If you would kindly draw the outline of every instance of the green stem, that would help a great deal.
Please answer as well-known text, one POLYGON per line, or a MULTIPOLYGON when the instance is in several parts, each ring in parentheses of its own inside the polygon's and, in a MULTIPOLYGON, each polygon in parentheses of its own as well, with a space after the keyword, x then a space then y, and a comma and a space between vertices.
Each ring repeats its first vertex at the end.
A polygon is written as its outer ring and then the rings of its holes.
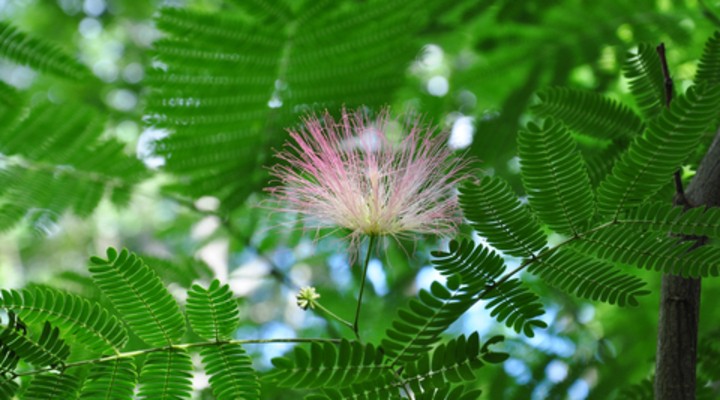
POLYGON ((359 329, 358 325, 360 314, 363 296, 366 280, 369 263, 371 256, 372 251, 376 240, 376 236, 372 235, 369 238, 369 242, 366 257, 364 261, 363 271, 362 274, 360 292, 359 291, 357 306, 353 324, 352 327, 354 332, 357 339, 360 340, 359 329))
POLYGON ((14 377, 34 375, 54 370, 61 371, 73 367, 110 361, 126 358, 133 358, 145 354, 162 351, 183 350, 199 347, 206 347, 227 344, 238 344, 242 345, 253 344, 286 343, 310 343, 314 342, 327 343, 340 343, 339 339, 309 338, 278 338, 274 339, 255 339, 233 340, 227 340, 187 343, 170 345, 114 354, 109 356, 66 363, 58 366, 50 366, 12 374, 14 377))
POLYGON ((353 324, 346 320, 340 317, 328 309, 326 308, 316 301, 314 304, 314 307, 319 310, 338 321, 349 328, 354 330, 354 328, 353 324))

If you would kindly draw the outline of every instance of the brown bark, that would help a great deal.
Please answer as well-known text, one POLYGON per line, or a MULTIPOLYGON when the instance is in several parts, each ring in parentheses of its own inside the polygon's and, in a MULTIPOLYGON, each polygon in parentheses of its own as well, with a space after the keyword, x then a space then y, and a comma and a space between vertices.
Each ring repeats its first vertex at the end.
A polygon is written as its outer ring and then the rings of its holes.
MULTIPOLYGON (((659 317, 654 391, 656 400, 690 400, 695 398, 696 382, 696 368, 698 329, 700 298, 700 279, 686 279, 681 277, 667 275, 662 278, 662 282, 659 317)), ((710 148, 701 163, 696 174, 684 194, 684 199, 676 199, 676 203, 684 203, 689 207, 720 207, 720 132, 718 132, 710 148)), ((703 238, 687 238, 698 241, 698 247, 704 244, 703 238)))

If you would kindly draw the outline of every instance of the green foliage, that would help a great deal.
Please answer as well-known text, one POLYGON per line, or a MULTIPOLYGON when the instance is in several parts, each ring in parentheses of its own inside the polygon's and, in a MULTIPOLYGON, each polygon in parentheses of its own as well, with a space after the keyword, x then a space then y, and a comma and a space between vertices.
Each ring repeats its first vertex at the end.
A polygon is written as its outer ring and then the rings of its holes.
POLYGON ((65 361, 70 351, 69 347, 63 340, 59 338, 59 332, 58 328, 54 328, 47 322, 45 322, 40 338, 34 339, 30 337, 23 331, 19 328, 15 327, 12 318, 7 327, 0 335, 0 341, 10 350, 23 360, 36 366, 59 366, 65 361))
POLYGON ((12 377, 8 377, 3 375, 4 376, 0 376, 0 399, 5 400, 9 400, 13 399, 14 394, 19 388, 18 384, 12 380, 12 377))
POLYGON ((556 232, 575 235, 583 229, 594 213, 594 200, 588 176, 581 158, 569 133, 562 125, 548 119, 542 127, 530 123, 526 130, 521 130, 518 136, 518 150, 521 162, 521 174, 524 186, 527 192, 529 202, 539 219, 556 232))
POLYGON ((708 245, 697 248, 697 243, 693 240, 681 241, 676 237, 669 236, 665 233, 648 232, 642 233, 630 228, 622 226, 615 226, 607 229, 599 230, 581 238, 577 243, 577 247, 586 253, 593 254, 597 257, 641 268, 694 278, 701 277, 718 276, 719 272, 720 248, 708 245))
POLYGON ((714 35, 706 42, 703 53, 699 61, 698 68, 695 78, 695 82, 698 84, 720 85, 720 31, 716 31, 714 35))
POLYGON ((19 291, 13 290, 9 291, 3 290, 0 299, 0 308, 16 313, 27 324, 38 322, 42 323, 46 321, 73 335, 75 340, 101 352, 121 349, 127 341, 127 334, 124 328, 115 316, 99 306, 79 296, 47 288, 36 288, 19 291))
POLYGON ((508 358, 508 354, 489 352, 489 346, 502 340, 502 337, 494 337, 490 339, 480 348, 479 334, 473 332, 467 339, 463 336, 439 346, 431 353, 427 353, 414 362, 408 363, 403 370, 402 375, 403 383, 410 386, 414 392, 423 393, 438 388, 446 387, 448 382, 457 383, 472 381, 476 379, 475 370, 483 366, 483 362, 494 363, 499 363, 508 358))
MULTIPOLYGON (((647 292, 641 280, 623 271, 629 266, 693 277, 717 276, 720 252, 713 244, 720 230, 718 209, 682 209, 654 201, 679 167, 695 164, 705 135, 716 128, 720 107, 720 32, 707 41, 692 88, 667 108, 664 81, 654 46, 640 45, 623 66, 641 117, 619 101, 616 60, 637 40, 665 40, 676 46, 702 33, 691 11, 674 1, 660 6, 652 2, 413 2, 408 0, 315 2, 271 1, 196 2, 187 8, 161 8, 118 0, 98 17, 103 33, 121 48, 112 63, 124 80, 98 79, 70 54, 75 51, 99 72, 95 48, 71 48, 93 42, 91 34, 52 28, 53 42, 41 39, 42 18, 17 18, 27 32, 0 21, 0 57, 47 73, 18 91, 0 83, 0 231, 7 232, 24 220, 43 230, 67 214, 89 217, 104 198, 128 206, 134 189, 151 175, 169 184, 162 207, 163 230, 148 233, 146 226, 131 233, 100 218, 80 245, 92 248, 109 241, 150 253, 172 253, 175 259, 192 259, 217 238, 228 244, 228 270, 252 253, 269 266, 267 275, 296 290, 286 264, 308 264, 332 310, 343 316, 349 293, 321 269, 328 259, 322 240, 309 258, 291 244, 292 263, 273 252, 282 242, 263 231, 264 209, 247 206, 266 182, 272 152, 304 113, 362 107, 372 114, 390 102, 443 123, 460 115, 475 118, 475 138, 467 153, 481 159, 490 175, 462 186, 459 201, 468 224, 460 231, 482 240, 451 241, 447 251, 435 251, 431 260, 422 259, 431 242, 416 239, 412 262, 387 254, 388 295, 379 290, 373 329, 353 330, 357 340, 312 338, 319 333, 341 338, 336 325, 307 323, 288 341, 311 342, 272 362, 263 391, 245 344, 275 341, 245 337, 258 332, 258 311, 280 306, 266 297, 274 290, 284 298, 288 292, 271 281, 247 290, 255 304, 239 303, 230 287, 193 264, 182 266, 109 248, 105 259, 92 258, 89 278, 76 271, 64 275, 68 290, 83 290, 90 298, 38 286, 0 292, 0 400, 19 398, 145 399, 193 398, 191 376, 203 369, 215 399, 293 398, 309 393, 308 399, 476 399, 489 385, 491 398, 562 397, 573 382, 598 378, 590 396, 606 399, 617 384, 601 372, 611 370, 615 380, 630 376, 617 366, 648 355, 633 353, 637 340, 616 358, 584 346, 583 340, 609 344, 593 323, 583 327, 568 323, 588 305, 542 292, 544 284, 593 301, 632 306, 647 292), (578 351, 569 358, 539 351, 523 338, 511 341, 509 351, 530 370, 530 381, 516 393, 502 368, 478 368, 504 361, 509 355, 487 349, 502 339, 491 334, 482 346, 478 332, 448 336, 448 329, 480 301, 496 321, 528 337, 547 327, 552 340, 573 335, 578 351), (144 138, 118 129, 124 122, 168 132, 155 146, 154 155, 163 157, 162 172, 147 169, 127 151, 144 138), (164 34, 152 44, 152 57, 144 46, 143 22, 114 13, 133 7, 156 12, 155 24, 164 34), (415 266, 429 261, 444 278, 400 307, 417 283, 415 266), (568 377, 544 393, 544 369, 555 358, 567 363, 568 377), (126 112, 110 105, 120 90, 143 95, 136 108, 126 112), (125 56, 135 52, 146 69, 145 81, 128 80, 125 56), (545 86, 533 111, 547 120, 531 122, 515 136, 537 89, 545 86), (225 228, 197 240, 201 217, 225 228), (544 306, 558 311, 559 327, 541 321, 544 306), (430 84, 436 78, 448 79, 448 94, 437 96, 430 84), (194 201, 206 195, 221 200, 217 209, 194 201), (702 236, 703 246, 677 240, 679 235, 702 236), (535 275, 534 293, 526 288, 522 271, 535 275), (593 88, 594 92, 557 87, 567 83, 593 88), (117 30, 117 20, 137 31, 117 30), (202 367, 193 366, 192 357, 199 354, 202 367), (198 215, 176 210, 179 203, 198 215)), ((32 273, 38 263, 70 260, 52 237, 41 252, 36 240, 23 237, 7 245, 3 237, 1 266, 17 263, 32 273)), ((716 381, 717 334, 701 345, 705 381, 716 381)), ((688 60, 693 48, 670 47, 669 61, 688 60)), ((689 84, 683 68, 676 78, 678 88, 689 84)), ((60 2, 57 13, 78 2, 60 2)), ((646 383, 637 393, 652 395, 646 383)))
POLYGON ((149 111, 156 126, 172 130, 172 134, 158 145, 159 154, 168 156, 166 169, 183 179, 178 190, 193 197, 211 194, 221 198, 223 206, 231 209, 241 204, 249 193, 264 182, 265 175, 259 167, 270 161, 269 154, 271 146, 278 145, 284 128, 293 124, 298 115, 315 109, 365 106, 375 108, 391 100, 389 94, 403 82, 405 69, 415 55, 412 38, 422 27, 426 18, 412 2, 400 0, 354 4, 351 8, 335 2, 305 3, 298 7, 287 8, 273 16, 272 3, 242 3, 243 13, 230 9, 215 15, 172 8, 163 8, 157 20, 158 27, 166 33, 166 38, 154 43, 158 58, 166 65, 166 69, 151 72, 150 82, 154 90, 148 100, 149 111), (258 17, 248 20, 247 13, 258 17))
POLYGON ((207 289, 199 285, 193 285, 191 289, 188 293, 186 312, 191 325, 194 331, 200 336, 206 339, 214 339, 218 340, 222 339, 229 338, 239 325, 240 320, 236 302, 228 285, 222 285, 216 278, 207 289))
POLYGON ((622 104, 607 98, 597 93, 562 87, 542 89, 538 94, 540 102, 532 107, 532 110, 540 116, 557 118, 566 126, 574 131, 600 139, 608 140, 629 139, 644 131, 644 125, 641 119, 632 111, 622 104))
POLYGON ((96 399, 100 398, 107 399, 115 398, 122 399, 127 399, 132 398, 137 379, 136 367, 132 358, 117 358, 110 360, 94 364, 91 368, 88 377, 85 381, 81 390, 80 399, 96 399))
POLYGON ((156 345, 171 344, 180 338, 184 332, 185 323, 177 303, 154 272, 137 256, 124 250, 119 253, 110 247, 107 251, 107 259, 93 257, 89 269, 95 283, 111 301, 133 331, 142 339, 149 344, 156 345))
POLYGON ((77 398, 79 388, 80 380, 76 377, 72 375, 63 373, 48 373, 34 376, 27 389, 23 394, 23 399, 30 400, 60 400, 73 399, 77 398))
POLYGON ((96 112, 86 106, 75 104, 54 105, 46 101, 27 107, 19 96, 18 103, 8 108, 16 111, 0 134, 0 161, 4 162, 4 168, 0 169, 0 230, 6 230, 14 226, 24 217, 40 227, 59 218, 66 210, 80 216, 88 216, 97 206, 105 193, 117 204, 125 204, 129 201, 132 188, 146 175, 141 162, 124 154, 124 145, 115 140, 101 140, 104 121, 96 112))
POLYGON ((215 396, 218 400, 241 398, 249 400, 259 399, 260 393, 257 375, 252 366, 252 360, 246 354, 241 345, 221 343, 215 346, 203 347, 200 352, 205 370, 210 377, 209 381, 215 396))
POLYGON ((92 76, 87 68, 81 64, 56 45, 35 37, 19 30, 3 20, 0 24, 0 56, 4 57, 21 64, 27 65, 40 71, 50 73, 60 77, 76 80, 87 79, 92 76))
POLYGON ((438 271, 450 279, 459 282, 458 287, 462 299, 470 304, 479 300, 488 301, 486 308, 492 310, 491 315, 508 326, 514 328, 518 333, 522 332, 529 337, 534 337, 534 328, 545 328, 546 324, 537 318, 544 313, 538 297, 524 288, 519 280, 513 279, 497 282, 505 271, 504 261, 492 251, 481 246, 477 246, 466 240, 459 243, 454 241, 450 243, 450 253, 434 252, 433 264, 438 271))
POLYGON ((390 367, 384 364, 384 355, 382 351, 372 345, 366 345, 353 341, 342 340, 338 346, 330 343, 321 344, 313 343, 309 353, 301 347, 295 347, 293 359, 287 358, 273 358, 275 369, 268 377, 273 383, 283 387, 306 388, 318 388, 345 387, 356 384, 374 381, 382 376, 393 375, 390 367))
POLYGON ((645 283, 636 277, 625 274, 610 264, 593 259, 581 253, 566 249, 552 252, 549 256, 542 257, 528 267, 528 272, 538 274, 545 282, 578 296, 597 301, 601 301, 622 306, 629 305, 636 306, 638 303, 635 297, 648 294, 650 292, 642 289, 645 283))
POLYGON ((644 134, 636 139, 615 165, 612 172, 600 185, 597 191, 599 211, 615 220, 622 211, 639 206, 649 199, 670 181, 673 174, 696 148, 699 140, 715 119, 720 109, 720 91, 710 86, 693 86, 685 95, 674 100, 669 108, 664 109, 658 117, 650 122, 644 134))
POLYGON ((189 398, 192 390, 192 384, 191 380, 192 363, 190 357, 184 350, 173 350, 154 352, 149 354, 145 361, 140 374, 139 379, 140 388, 139 395, 140 399, 168 399, 189 398))
POLYGON ((649 202, 630 210, 618 219, 618 223, 643 230, 651 230, 659 232, 671 232, 675 234, 716 237, 720 236, 720 209, 699 207, 685 210, 681 207, 659 202, 649 202))
POLYGON ((460 189, 460 202, 464 215, 470 222, 473 228, 486 238, 491 245, 507 254, 519 257, 529 257, 546 245, 546 238, 532 213, 522 204, 506 182, 502 179, 486 176, 478 183, 469 183, 460 189))
POLYGON ((480 398, 481 392, 480 390, 467 390, 465 386, 461 385, 452 388, 447 387, 440 389, 436 389, 429 391, 423 393, 416 398, 419 400, 474 400, 480 398))
POLYGON ((636 52, 629 53, 623 69, 624 75, 628 79, 630 88, 638 106, 645 117, 650 120, 659 115, 665 104, 665 88, 660 59, 653 47, 647 44, 640 44, 636 52))

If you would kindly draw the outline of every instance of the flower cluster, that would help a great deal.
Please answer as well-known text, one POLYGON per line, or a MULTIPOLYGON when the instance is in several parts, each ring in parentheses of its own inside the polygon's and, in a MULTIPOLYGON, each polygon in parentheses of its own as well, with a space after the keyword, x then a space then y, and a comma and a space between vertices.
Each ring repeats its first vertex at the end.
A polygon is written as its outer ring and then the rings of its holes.
POLYGON ((277 155, 280 161, 270 172, 279 181, 279 185, 269 189, 277 203, 276 210, 295 212, 303 216, 308 226, 323 227, 334 226, 349 229, 351 242, 356 243, 361 236, 399 236, 412 233, 442 235, 453 233, 461 219, 457 206, 455 187, 458 182, 468 176, 466 162, 452 155, 452 150, 447 147, 447 134, 437 134, 416 120, 403 126, 383 112, 376 120, 370 120, 361 112, 350 113, 344 110, 337 122, 327 112, 323 117, 312 116, 305 119, 303 128, 289 131, 291 139, 277 155), (393 133, 399 133, 400 139, 392 141, 393 133))

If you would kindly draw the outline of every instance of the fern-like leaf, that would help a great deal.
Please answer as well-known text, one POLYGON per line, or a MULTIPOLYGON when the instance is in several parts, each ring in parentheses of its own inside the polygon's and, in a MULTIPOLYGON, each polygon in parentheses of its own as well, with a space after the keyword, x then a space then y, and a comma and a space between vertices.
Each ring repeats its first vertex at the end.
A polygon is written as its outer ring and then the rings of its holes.
POLYGON ((92 257, 89 269, 94 282, 111 301, 117 310, 135 333, 148 344, 160 346, 170 344, 180 338, 184 332, 185 321, 177 303, 153 270, 148 267, 139 257, 125 250, 119 253, 114 248, 107 248, 107 259, 92 257))
POLYGON ((80 399, 84 400, 107 399, 132 399, 136 385, 137 379, 136 367, 132 358, 119 358, 94 364, 89 373, 88 377, 84 382, 80 394, 80 399))
POLYGON ((222 285, 216 278, 207 289, 199 285, 194 285, 188 292, 186 311, 188 318, 193 329, 198 335, 206 339, 213 339, 218 340, 230 337, 237 328, 240 321, 236 302, 228 285, 222 285))
POLYGON ((448 288, 437 282, 433 282, 430 287, 430 291, 420 290, 418 294, 418 299, 411 299, 407 307, 398 310, 398 315, 392 324, 391 328, 386 331, 386 337, 382 342, 382 346, 389 358, 389 364, 394 365, 405 362, 410 362, 429 350, 440 339, 440 335, 455 321, 474 304, 475 300, 458 285, 458 279, 448 281, 448 288))
POLYGON ((583 156, 592 187, 596 188, 600 183, 611 171, 615 163, 620 157, 629 144, 624 141, 620 140, 614 142, 603 149, 596 149, 583 152, 583 156))
POLYGON ((518 279, 506 280, 499 284, 495 283, 506 269, 501 257, 488 249, 466 240, 461 242, 451 241, 449 247, 450 252, 433 252, 433 258, 432 262, 437 270, 450 279, 458 279, 463 292, 473 301, 483 300, 488 302, 485 308, 492 310, 491 315, 517 332, 522 332, 529 337, 534 337, 534 328, 544 328, 548 326, 541 320, 537 318, 545 313, 537 296, 527 290, 518 279))
POLYGON ((720 248, 708 245, 693 249, 696 243, 692 241, 679 242, 678 238, 669 236, 665 233, 658 233, 652 232, 642 233, 624 226, 614 226, 605 229, 599 230, 581 238, 576 244, 583 252, 594 255, 599 258, 652 270, 689 277, 699 277, 718 276, 720 272, 720 248))
POLYGON ((81 381, 76 377, 66 373, 48 373, 37 375, 31 380, 23 395, 23 400, 61 400, 76 399, 77 397, 81 381))
POLYGON ((646 283, 636 277, 625 274, 611 264, 597 260, 572 250, 563 248, 555 251, 549 255, 538 259, 528 268, 528 272, 539 275, 545 282, 575 295, 595 301, 601 301, 622 306, 630 305, 635 307, 638 303, 636 297, 648 294, 649 291, 641 290, 646 283))
POLYGON ((19 387, 18 383, 14 381, 14 378, 10 376, 0 375, 0 400, 12 400, 16 398, 14 396, 17 391, 19 387))
POLYGON ((260 387, 257 375, 252 366, 252 362, 240 344, 220 344, 216 346, 203 347, 200 352, 206 373, 210 376, 209 381, 213 392, 217 400, 234 399, 241 398, 247 400, 260 399, 260 387))
POLYGON ((637 52, 628 54, 627 60, 623 67, 624 75, 629 81, 630 89, 643 115, 648 119, 652 119, 659 115, 664 106, 665 92, 663 76, 659 57, 654 47, 647 44, 642 44, 638 46, 637 52))
POLYGON ((569 128, 574 131, 604 140, 614 140, 631 138, 643 132, 644 125, 641 119, 631 110, 622 104, 594 92, 567 88, 548 88, 537 93, 541 102, 532 107, 533 111, 542 116, 555 118, 561 121, 569 128))
POLYGON ((341 388, 337 389, 333 388, 324 389, 324 395, 313 395, 306 397, 306 400, 377 400, 375 399, 399 400, 406 399, 400 395, 400 384, 391 373, 387 375, 381 375, 378 379, 353 385, 347 388, 341 388))
POLYGON ((79 296, 48 288, 33 288, 20 291, 13 290, 9 291, 3 289, 0 299, 0 308, 17 313, 22 319, 28 323, 47 321, 65 332, 73 334, 76 340, 99 352, 114 351, 116 352, 123 348, 128 339, 126 331, 119 321, 105 309, 79 296))
POLYGON ((179 350, 171 350, 167 351, 162 351, 149 354, 142 368, 139 378, 140 387, 139 398, 152 400, 187 399, 191 398, 192 386, 191 378, 192 364, 190 357, 185 351, 179 350))
POLYGON ((714 35, 706 42, 703 52, 698 65, 698 69, 695 76, 695 83, 697 84, 720 85, 720 31, 716 31, 714 35))
POLYGON ((664 185, 672 179, 672 175, 695 149, 701 136, 720 111, 720 90, 706 86, 694 86, 689 89, 686 95, 674 100, 670 108, 663 111, 661 115, 650 123, 646 132, 632 143, 627 151, 615 165, 611 174, 600 184, 597 191, 599 211, 616 219, 620 212, 640 205, 652 196, 664 185))
POLYGON ((392 370, 384 363, 383 352, 371 345, 363 345, 358 342, 350 342, 344 339, 339 346, 329 343, 322 344, 312 343, 310 353, 300 347, 296 347, 294 351, 294 359, 284 358, 273 359, 275 370, 267 377, 280 386, 300 388, 339 387, 345 387, 367 381, 371 381, 388 374, 392 377, 392 370))
POLYGON ((11 323, 0 335, 0 341, 15 352, 22 360, 40 367, 45 366, 59 366, 65 361, 70 352, 70 348, 59 336, 59 332, 58 328, 54 328, 47 322, 45 322, 42 332, 39 338, 35 339, 26 334, 22 331, 16 329, 11 323))
POLYGON ((241 204, 249 193, 265 181, 266 173, 258 167, 269 160, 270 149, 282 141, 284 127, 291 125, 299 115, 317 108, 338 109, 343 105, 377 107, 389 102, 394 89, 404 83, 406 67, 415 57, 414 35, 427 20, 417 15, 421 10, 407 0, 391 0, 380 3, 358 3, 312 2, 281 11, 282 18, 269 14, 267 2, 242 3, 245 13, 228 8, 221 14, 206 14, 174 8, 163 9, 157 20, 158 27, 166 33, 166 38, 155 43, 158 58, 168 67, 150 72, 148 79, 154 89, 147 101, 156 126, 174 131, 156 147, 159 154, 166 156, 166 169, 181 177, 182 186, 175 187, 192 197, 211 194, 221 199, 224 207, 231 208, 241 204), (259 16, 251 20, 247 18, 248 13, 259 16))
POLYGON ((401 376, 403 384, 408 385, 415 393, 422 393, 445 387, 450 383, 458 383, 476 380, 475 370, 483 366, 485 362, 500 363, 509 357, 504 353, 489 352, 488 345, 504 340, 500 335, 492 338, 481 349, 479 337, 476 331, 466 339, 464 335, 445 344, 439 346, 431 353, 426 354, 416 361, 405 365, 401 376))
POLYGON ((461 207, 466 218, 470 221, 472 226, 496 248, 510 255, 521 257, 530 257, 546 245, 546 238, 534 216, 520 201, 506 182, 500 178, 485 176, 478 184, 474 183, 467 184, 461 188, 459 198, 461 207))
POLYGON ((522 180, 531 206, 540 220, 559 233, 577 235, 594 214, 594 200, 588 175, 574 141, 563 125, 547 119, 542 127, 532 124, 518 133, 518 150, 520 158, 522 180))
POLYGON ((616 220, 619 224, 643 230, 652 230, 662 232, 670 232, 676 234, 698 236, 720 237, 720 208, 711 208, 697 207, 685 210, 681 207, 674 206, 666 202, 645 203, 639 207, 629 210, 616 220))
POLYGON ((92 76, 88 69, 66 53, 58 46, 54 44, 29 35, 19 30, 6 22, 0 22, 0 56, 4 57, 21 64, 27 65, 39 71, 50 73, 60 77, 76 80, 80 80, 92 76))
POLYGON ((19 107, 23 111, 20 118, 9 123, 0 133, 0 160, 5 166, 0 172, 0 230, 11 228, 24 217, 37 224, 41 229, 44 223, 55 221, 66 211, 71 211, 79 216, 87 216, 95 209, 105 193, 112 201, 122 205, 129 200, 132 187, 145 177, 145 169, 140 161, 125 154, 123 144, 114 140, 101 140, 104 120, 90 108, 76 104, 55 105, 48 102, 43 102, 27 109, 19 107))

